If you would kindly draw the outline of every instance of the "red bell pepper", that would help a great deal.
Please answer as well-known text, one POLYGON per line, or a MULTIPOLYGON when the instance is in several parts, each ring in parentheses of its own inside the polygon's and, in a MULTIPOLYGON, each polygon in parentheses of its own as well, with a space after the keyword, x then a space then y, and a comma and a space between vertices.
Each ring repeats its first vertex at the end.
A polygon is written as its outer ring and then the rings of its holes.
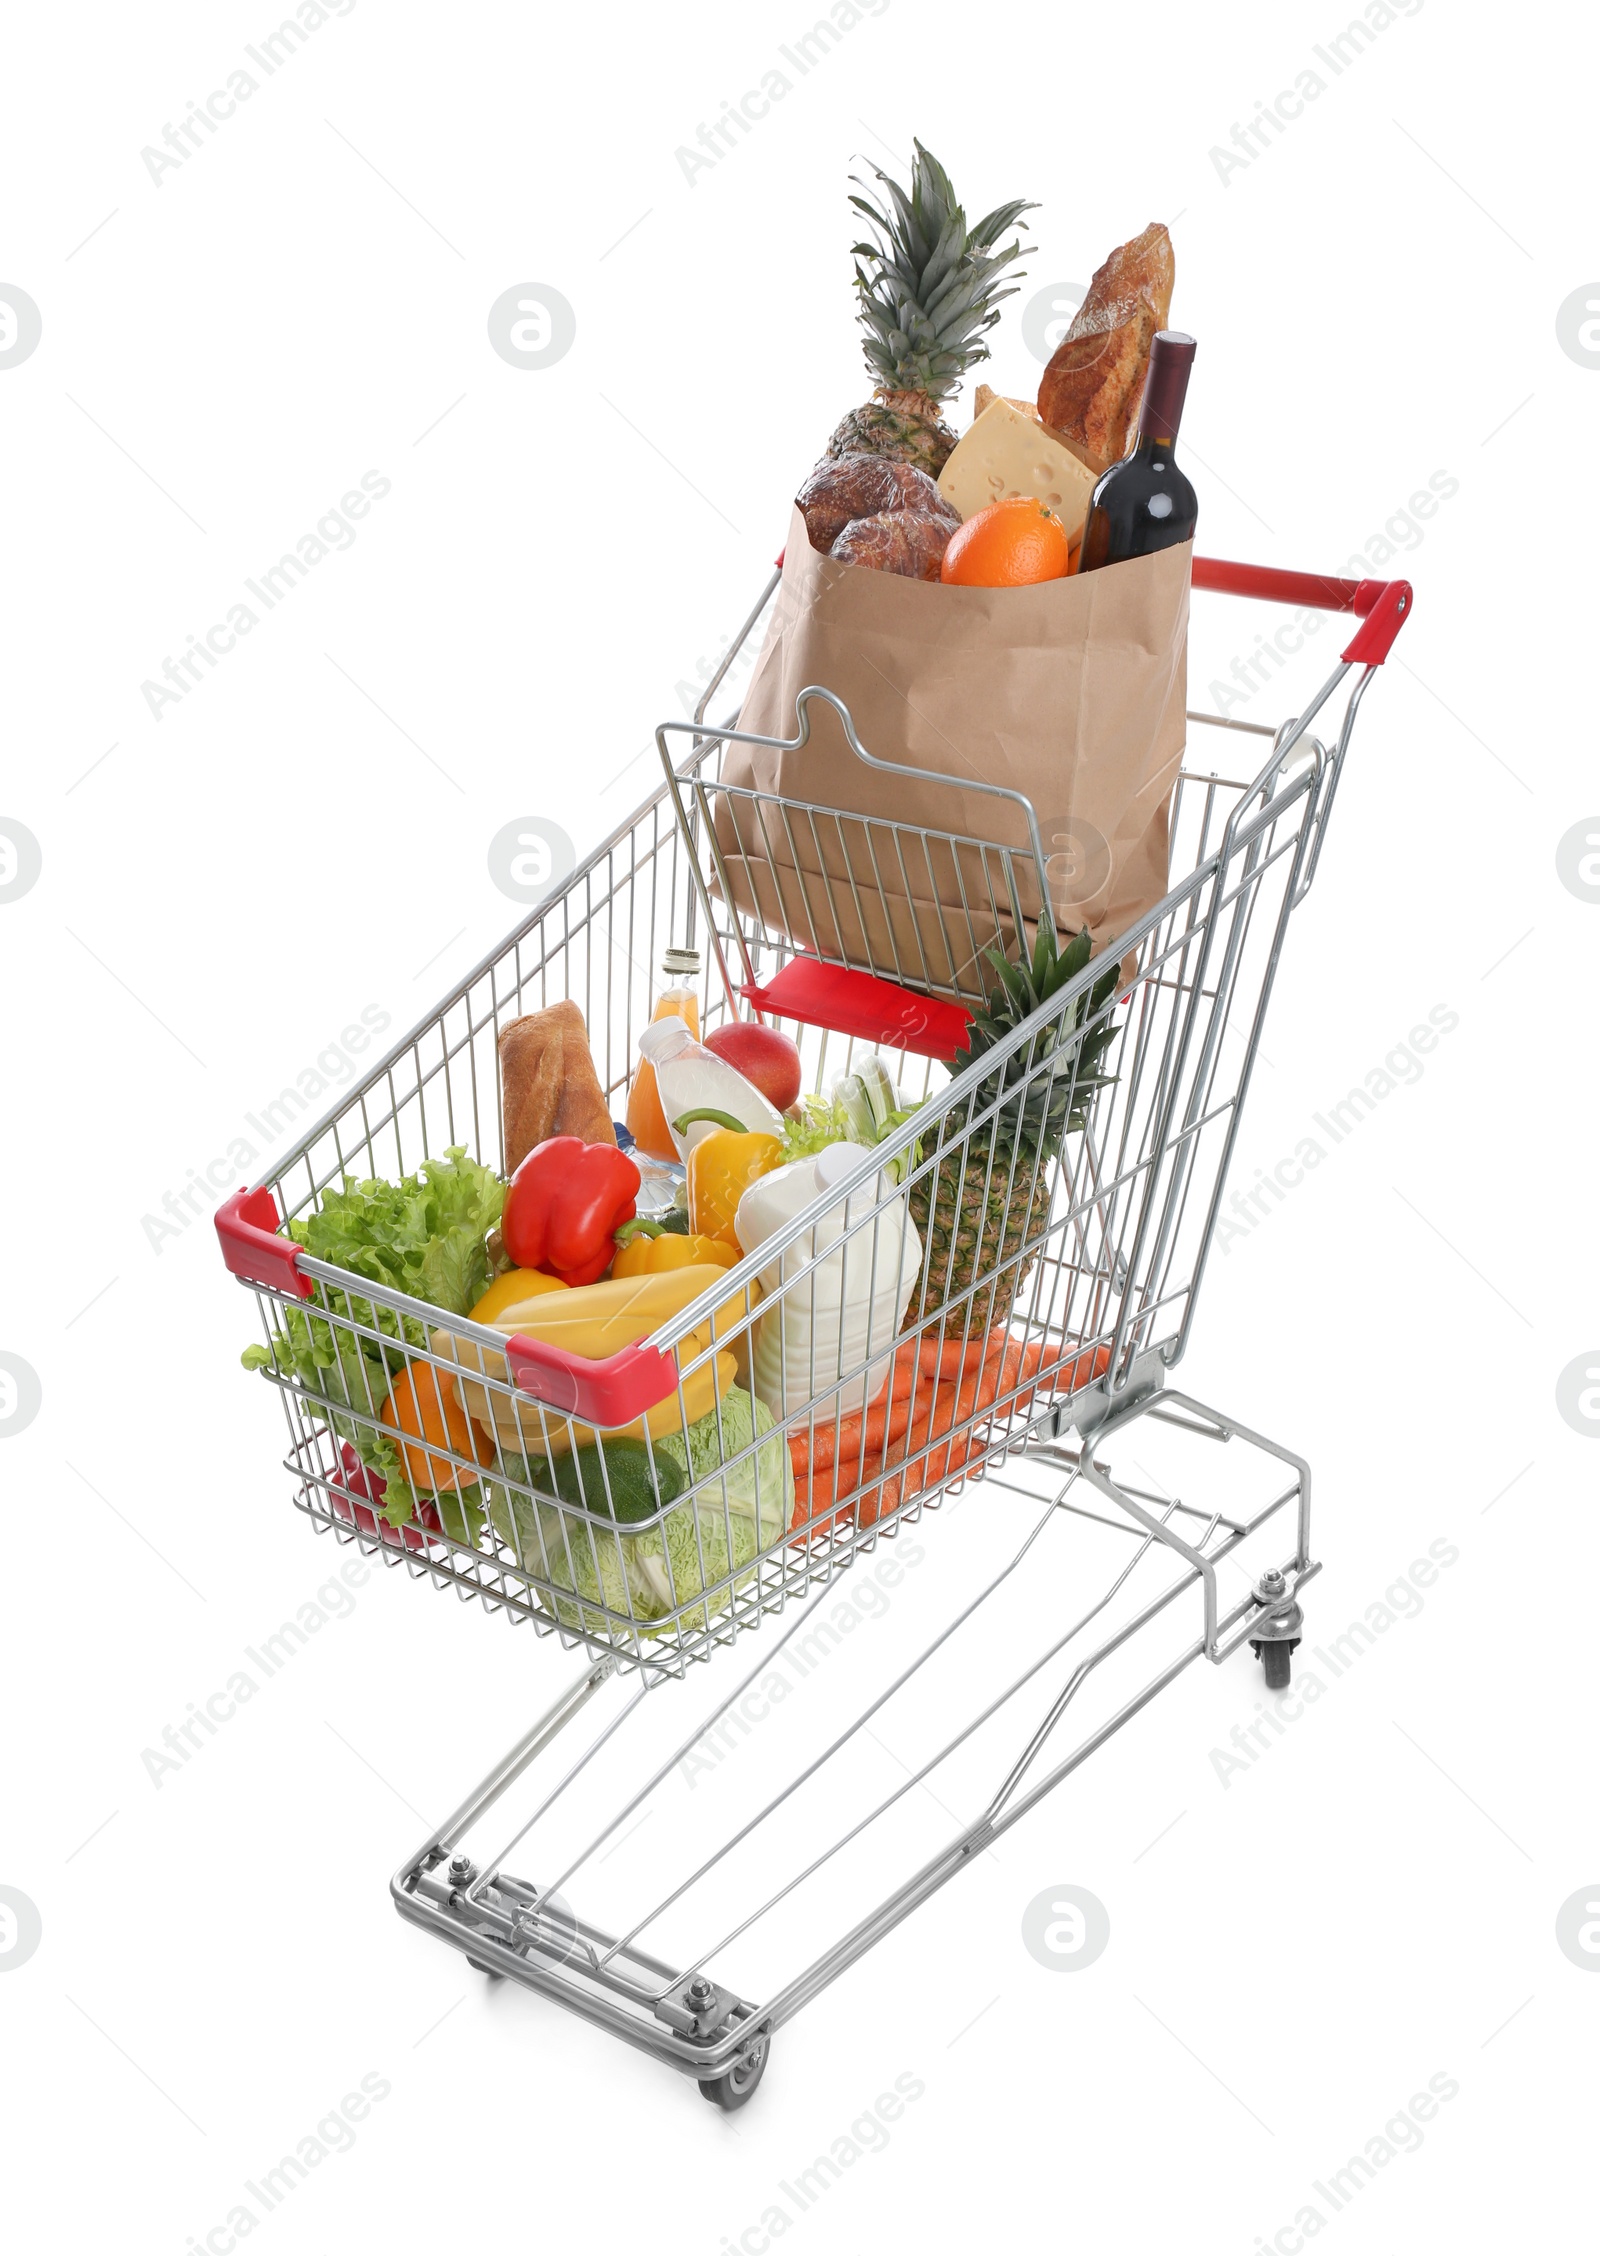
POLYGON ((633 1218, 642 1176, 631 1158, 614 1146, 565 1135, 545 1140, 526 1155, 510 1180, 500 1226, 503 1244, 514 1265, 555 1275, 570 1287, 597 1283, 614 1259, 616 1230, 633 1218))

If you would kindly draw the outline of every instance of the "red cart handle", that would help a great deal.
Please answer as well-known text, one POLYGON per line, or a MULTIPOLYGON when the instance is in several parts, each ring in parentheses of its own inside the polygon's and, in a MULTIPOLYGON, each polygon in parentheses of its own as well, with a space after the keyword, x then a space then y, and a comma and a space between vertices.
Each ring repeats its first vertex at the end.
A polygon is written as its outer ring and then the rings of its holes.
POLYGON ((237 1277, 306 1299, 312 1297, 316 1286, 298 1269, 299 1247, 279 1233, 279 1218, 272 1192, 264 1186, 252 1192, 242 1188, 223 1202, 215 1214, 215 1224, 226 1268, 237 1277))
POLYGON ((1363 622, 1341 655, 1346 664, 1381 665, 1411 610, 1414 594, 1409 581, 1352 580, 1196 556, 1192 560, 1191 581, 1196 588, 1321 609, 1353 611, 1363 622))
POLYGON ((550 1409, 581 1417, 596 1427, 614 1429, 631 1424, 674 1394, 680 1381, 675 1354, 637 1341, 607 1358, 591 1360, 517 1333, 506 1342, 506 1359, 516 1385, 550 1409))

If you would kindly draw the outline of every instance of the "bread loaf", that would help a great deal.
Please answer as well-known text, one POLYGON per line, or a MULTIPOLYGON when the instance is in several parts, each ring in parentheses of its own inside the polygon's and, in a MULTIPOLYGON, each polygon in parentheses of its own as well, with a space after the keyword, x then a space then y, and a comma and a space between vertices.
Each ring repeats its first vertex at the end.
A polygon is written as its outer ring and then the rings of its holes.
POLYGON ((1154 335, 1169 322, 1174 276, 1172 245, 1165 225, 1153 222, 1142 234, 1116 249, 1096 272, 1087 295, 1045 371, 1038 394, 1038 416, 1096 468, 1121 458, 1138 411, 1154 335))
POLYGON ((502 1029, 498 1038, 503 1139, 507 1175, 537 1145, 557 1135, 576 1136, 586 1143, 616 1143, 616 1135, 589 1047, 583 1014, 575 1002, 566 1000, 513 1020, 502 1029))

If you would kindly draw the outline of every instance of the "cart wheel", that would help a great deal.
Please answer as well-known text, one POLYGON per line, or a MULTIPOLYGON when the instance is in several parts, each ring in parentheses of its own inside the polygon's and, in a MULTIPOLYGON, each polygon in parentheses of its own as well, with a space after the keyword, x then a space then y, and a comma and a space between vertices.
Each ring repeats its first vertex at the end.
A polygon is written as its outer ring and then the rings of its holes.
POLYGON ((743 2106, 752 2097, 764 2073, 770 2042, 763 2036, 755 2042, 744 2056, 720 2078, 700 2081, 698 2088, 704 2098, 726 2111, 733 2111, 743 2106))
POLYGON ((1263 1664, 1265 1685, 1269 1691, 1278 1692, 1289 1688, 1291 1681, 1291 1656, 1300 1640, 1263 1640, 1252 1641, 1252 1648, 1263 1664))

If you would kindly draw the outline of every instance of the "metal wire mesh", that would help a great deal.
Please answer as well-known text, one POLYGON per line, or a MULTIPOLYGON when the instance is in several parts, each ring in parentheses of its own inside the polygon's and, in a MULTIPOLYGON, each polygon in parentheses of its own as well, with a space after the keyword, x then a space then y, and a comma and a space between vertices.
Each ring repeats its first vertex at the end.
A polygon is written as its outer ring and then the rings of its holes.
MULTIPOLYGON (((286 1414, 297 1503, 322 1529, 380 1552, 392 1565, 652 1675, 675 1674, 829 1579, 878 1533, 911 1523, 1036 1430, 1059 1431, 1065 1403, 1088 1386, 1114 1397, 1143 1357, 1181 1355, 1282 935, 1338 765, 1306 737, 1286 773, 1273 762, 1253 780, 1184 770, 1171 806, 1171 891, 1122 942, 1124 975, 1106 996, 1099 959, 965 1072, 908 1060, 901 1087, 920 1108, 845 1191, 820 1199, 652 1336, 678 1357, 679 1387, 645 1435, 654 1462, 673 1440, 688 1464, 685 1493, 647 1520, 620 1525, 602 1458, 599 1493, 559 1494, 553 1470, 592 1434, 570 1415, 533 1399, 507 1372, 504 1336, 302 1256, 314 1297, 303 1303, 254 1287, 286 1414), (390 1396, 402 1361, 439 1413, 426 1449, 434 1499, 402 1530, 383 1526, 350 1476, 363 1439, 396 1430, 390 1396), (776 1434, 736 1431, 730 1397, 759 1360, 782 1374, 776 1434), (495 1454, 449 1440, 443 1404, 468 1389, 495 1454), (876 1395, 902 1430, 881 1444, 859 1408, 876 1395), (695 1463, 690 1432, 711 1415, 719 1443, 708 1466, 695 1463), (1092 1076, 1081 1062, 1107 1036, 1092 1076)), ((697 946, 709 955, 699 997, 703 1030, 734 1011, 739 978, 769 979, 795 952, 795 942, 733 907, 725 840, 762 823, 817 824, 819 810, 745 805, 729 825, 718 775, 725 735, 705 734, 671 780, 390 1052, 266 1177, 286 1220, 309 1215, 345 1175, 399 1178, 455 1145, 503 1169, 495 1040, 510 1018, 565 997, 580 1005, 607 1100, 620 1115, 665 948, 697 946)), ((984 939, 1027 932, 1032 863, 991 842, 876 821, 836 831, 851 898, 871 926, 870 885, 925 869, 960 895, 937 958, 926 934, 881 969, 971 1003, 984 939)), ((815 1089, 852 1064, 858 1044, 785 1021, 815 1089)), ((824 960, 852 960, 831 882, 808 925, 784 918, 824 960)))

